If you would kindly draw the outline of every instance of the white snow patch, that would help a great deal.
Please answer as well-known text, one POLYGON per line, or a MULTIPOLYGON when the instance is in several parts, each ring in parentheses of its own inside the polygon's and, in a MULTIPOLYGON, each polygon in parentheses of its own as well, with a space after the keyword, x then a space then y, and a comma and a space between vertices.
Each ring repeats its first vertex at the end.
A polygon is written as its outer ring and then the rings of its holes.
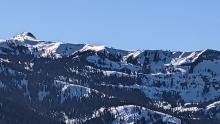
POLYGON ((88 51, 88 50, 95 51, 95 52, 100 51, 106 48, 104 47, 106 46, 97 46, 86 44, 88 45, 86 45, 80 50, 81 52, 88 51))
POLYGON ((220 101, 216 101, 218 102, 215 102, 211 104, 209 104, 206 108, 207 110, 217 107, 218 105, 220 109, 220 101))
POLYGON ((139 50, 131 52, 126 56, 124 57, 127 58, 131 56, 134 58, 135 58, 140 55, 143 51, 144 50, 139 50))
POLYGON ((130 105, 124 105, 126 106, 121 106, 114 108, 115 107, 110 108, 111 112, 112 113, 114 114, 116 119, 114 120, 112 124, 135 124, 134 119, 141 119, 139 118, 144 117, 147 122, 152 124, 156 123, 158 118, 153 118, 155 117, 151 115, 159 115, 161 120, 164 122, 176 124, 181 124, 181 120, 172 116, 159 112, 154 111, 147 109, 143 107, 142 108, 138 106, 130 105), (153 120, 150 122, 148 121, 153 120))

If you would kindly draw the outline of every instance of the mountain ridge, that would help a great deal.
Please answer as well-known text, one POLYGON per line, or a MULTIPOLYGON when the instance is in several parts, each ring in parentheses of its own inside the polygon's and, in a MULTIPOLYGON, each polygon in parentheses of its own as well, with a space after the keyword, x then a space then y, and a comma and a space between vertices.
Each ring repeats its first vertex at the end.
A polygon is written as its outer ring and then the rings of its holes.
MULTIPOLYGON (((25 37, 29 37, 29 34, 31 38, 30 39, 26 39, 26 40, 37 41, 41 41, 43 40, 40 40, 34 36, 34 34, 30 32, 24 32, 22 33, 21 33, 12 37, 13 38, 8 38, 11 40, 17 40, 17 37, 24 37, 21 39, 25 39, 25 37)), ((220 51, 218 50, 208 48, 205 49, 197 51, 172 51, 173 52, 182 52, 186 53, 190 52, 188 53, 195 52, 204 51, 208 50, 213 51, 220 51)), ((111 48, 124 51, 131 51, 129 52, 136 51, 146 51, 144 50, 155 51, 150 49, 135 50, 128 50, 117 48, 110 47, 106 46, 103 47, 111 48)), ((98 46, 102 46, 104 45, 99 45, 85 44, 81 44, 84 45, 98 46)), ((74 46, 74 43, 66 43, 60 42, 58 43, 67 44, 73 44, 74 46)), ((163 51, 170 51, 172 50, 160 50, 163 51)), ((45 42, 52 42, 50 41, 43 41, 45 42)), ((56 41, 53 41, 54 44, 56 41)), ((21 41, 23 40, 19 40, 17 41, 21 41)))
POLYGON ((84 44, 75 44, 45 41, 37 39, 34 35, 27 32, 19 36, 19 38, 5 40, 0 42, 0 111, 0 122, 7 124, 19 123, 37 123, 27 114, 35 114, 34 118, 41 118, 39 123, 62 123, 66 124, 83 123, 138 123, 142 124, 147 123, 172 123, 177 124, 184 123, 216 123, 220 122, 219 104, 220 98, 220 52, 215 50, 207 49, 202 51, 186 52, 177 52, 158 50, 145 50, 129 51, 100 46, 84 44), (26 115, 24 116, 16 116, 17 113, 26 115), (23 112, 20 108, 26 108, 23 112))

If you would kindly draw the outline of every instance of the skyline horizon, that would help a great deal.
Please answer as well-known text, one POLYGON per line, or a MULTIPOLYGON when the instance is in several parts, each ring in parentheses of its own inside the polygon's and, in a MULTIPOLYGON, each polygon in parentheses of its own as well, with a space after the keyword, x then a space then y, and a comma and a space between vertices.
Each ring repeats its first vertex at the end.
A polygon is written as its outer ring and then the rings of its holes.
POLYGON ((135 51, 150 50, 160 50, 165 51, 180 52, 193 52, 200 51, 209 50, 213 50, 220 51, 220 50, 211 48, 198 49, 185 51, 184 50, 180 50, 164 49, 155 49, 145 48, 133 49, 133 50, 131 49, 121 48, 113 46, 111 46, 104 44, 99 44, 87 42, 74 42, 70 41, 56 40, 52 40, 42 39, 35 35, 35 33, 28 31, 23 31, 23 32, 12 35, 6 38, 7 37, 2 38, 0 35, 0 40, 5 40, 10 39, 19 35, 26 33, 31 33, 35 38, 36 36, 36 41, 37 40, 48 42, 59 42, 69 44, 67 43, 72 44, 85 44, 97 46, 104 46, 110 48, 118 49, 128 51, 135 51))
POLYGON ((181 1, 171 0, 165 1, 161 0, 153 1, 148 1, 142 0, 138 1, 126 0, 113 0, 109 1, 95 0, 91 1, 87 0, 77 1, 63 1, 43 0, 33 1, 23 0, 17 1, 7 0, 3 0, 0 5, 1 22, 0 25, 0 38, 7 38, 25 31, 31 32, 41 39, 44 39, 52 41, 60 41, 74 43, 83 43, 98 44, 115 47, 116 48, 133 50, 140 49, 163 49, 187 51, 203 50, 208 48, 211 49, 220 50, 220 15, 219 17, 220 9, 220 1, 216 0, 209 1, 203 0, 187 0, 181 1))

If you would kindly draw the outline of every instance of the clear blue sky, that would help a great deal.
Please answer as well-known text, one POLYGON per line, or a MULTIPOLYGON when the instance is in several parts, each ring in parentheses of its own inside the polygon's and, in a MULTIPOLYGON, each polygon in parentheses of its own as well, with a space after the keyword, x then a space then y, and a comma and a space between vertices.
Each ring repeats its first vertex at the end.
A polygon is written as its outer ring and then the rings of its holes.
POLYGON ((56 40, 74 43, 82 43, 101 44, 117 48, 133 50, 134 49, 158 49, 181 50, 188 51, 209 48, 220 50, 220 0, 0 0, 0 38, 7 38, 24 31, 29 31, 36 35, 39 39, 48 40, 56 40))

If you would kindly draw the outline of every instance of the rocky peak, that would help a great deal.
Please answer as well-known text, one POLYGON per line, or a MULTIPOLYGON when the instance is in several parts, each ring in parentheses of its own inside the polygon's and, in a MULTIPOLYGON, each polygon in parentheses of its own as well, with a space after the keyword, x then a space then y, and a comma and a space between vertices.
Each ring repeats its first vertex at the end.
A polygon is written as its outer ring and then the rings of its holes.
POLYGON ((22 33, 17 35, 11 38, 11 39, 16 40, 22 41, 29 40, 36 40, 36 37, 30 32, 24 32, 22 33))

